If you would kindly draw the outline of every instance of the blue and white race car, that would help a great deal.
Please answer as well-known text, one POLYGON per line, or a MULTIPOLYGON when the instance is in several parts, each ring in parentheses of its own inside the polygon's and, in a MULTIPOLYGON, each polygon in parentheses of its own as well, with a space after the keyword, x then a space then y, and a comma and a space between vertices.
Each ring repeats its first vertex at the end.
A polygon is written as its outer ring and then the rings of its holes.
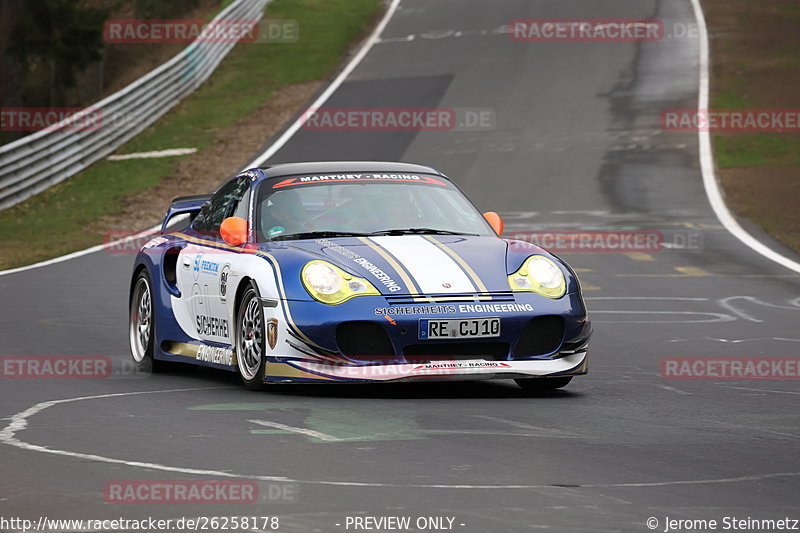
POLYGON ((530 243, 502 238, 503 224, 497 213, 482 214, 444 174, 424 166, 384 162, 316 162, 284 164, 244 171, 220 187, 213 195, 177 198, 169 208, 160 234, 142 247, 135 260, 130 291, 130 345, 134 361, 144 370, 159 370, 174 362, 186 362, 238 372, 246 387, 256 389, 270 383, 320 382, 371 382, 423 380, 513 379, 521 386, 539 392, 564 387, 574 375, 585 374, 591 329, 577 276, 561 259, 530 243), (190 221, 179 231, 172 230, 177 215, 187 215, 190 221))

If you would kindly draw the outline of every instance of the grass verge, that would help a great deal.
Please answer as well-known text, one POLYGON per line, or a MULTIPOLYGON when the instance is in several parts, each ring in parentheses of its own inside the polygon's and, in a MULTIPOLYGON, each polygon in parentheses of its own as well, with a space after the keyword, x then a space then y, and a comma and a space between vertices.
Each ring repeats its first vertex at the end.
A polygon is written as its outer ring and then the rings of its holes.
MULTIPOLYGON (((716 109, 800 109, 800 94, 797 90, 800 77, 800 4, 783 0, 702 0, 711 34, 713 72, 711 108, 716 109)), ((720 180, 726 195, 726 202, 737 215, 751 220, 785 245, 800 252, 800 212, 797 208, 797 201, 800 196, 800 133, 722 133, 712 136, 720 180)))
MULTIPOLYGON (((381 8, 379 0, 276 0, 267 7, 265 17, 298 21, 301 36, 297 42, 281 44, 244 43, 237 45, 208 80, 200 88, 158 121, 117 151, 123 153, 190 147, 201 150, 211 143, 216 133, 246 116, 269 100, 277 89, 294 84, 323 79, 333 72, 351 45, 369 28, 381 8)), ((18 205, 0 212, 0 269, 11 268, 51 258, 103 242, 104 234, 93 221, 120 213, 127 198, 158 183, 175 171, 180 157, 115 161, 101 160, 83 172, 18 205)))

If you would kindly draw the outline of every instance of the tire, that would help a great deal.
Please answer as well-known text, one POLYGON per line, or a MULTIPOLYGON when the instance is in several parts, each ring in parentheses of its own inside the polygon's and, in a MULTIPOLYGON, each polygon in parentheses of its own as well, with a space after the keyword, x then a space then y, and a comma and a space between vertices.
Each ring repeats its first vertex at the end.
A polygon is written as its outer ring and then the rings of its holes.
POLYGON ((262 304, 259 291, 252 281, 242 293, 236 315, 235 340, 235 347, 238 370, 243 383, 249 390, 260 390, 265 388, 264 379, 264 370, 266 351, 266 330, 262 304))
POLYGON ((147 372, 157 372, 167 370, 169 365, 165 362, 154 359, 154 346, 156 318, 152 295, 152 285, 147 270, 143 269, 136 278, 131 293, 129 309, 129 339, 131 354, 135 364, 140 371, 147 372))
POLYGON ((548 393, 564 387, 570 383, 572 379, 572 376, 568 376, 564 377, 542 378, 529 378, 517 379, 513 380, 522 388, 533 393, 548 393))

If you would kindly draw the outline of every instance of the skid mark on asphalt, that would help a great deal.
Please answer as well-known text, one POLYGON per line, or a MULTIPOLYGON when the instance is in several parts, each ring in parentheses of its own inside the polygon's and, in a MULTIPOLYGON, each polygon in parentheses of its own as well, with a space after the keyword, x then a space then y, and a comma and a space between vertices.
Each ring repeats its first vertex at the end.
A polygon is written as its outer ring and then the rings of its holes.
POLYGON ((340 442, 342 439, 316 431, 310 429, 294 427, 275 422, 254 419, 248 421, 255 424, 282 430, 286 432, 302 434, 319 440, 333 442, 340 442))
POLYGON ((755 431, 761 433, 768 433, 776 436, 790 438, 788 439, 796 440, 800 437, 796 434, 779 431, 771 428, 753 424, 744 424, 736 423, 715 419, 707 419, 705 422, 707 423, 709 428, 717 427, 718 428, 743 430, 747 432, 755 431))
POLYGON ((569 438, 584 439, 588 437, 552 428, 537 426, 522 422, 494 416, 484 415, 471 415, 472 417, 497 422, 528 431, 530 432, 525 436, 533 436, 549 438, 569 438))
POLYGON ((793 395, 800 395, 800 392, 794 391, 785 391, 764 389, 752 388, 731 386, 725 385, 720 385, 721 387, 731 389, 741 390, 762 393, 786 394, 793 395))
POLYGON ((690 392, 681 390, 674 387, 661 384, 657 384, 658 387, 664 390, 665 390, 679 394, 684 395, 691 395, 692 393, 690 392))
POLYGON ((401 36, 380 37, 375 44, 402 43, 412 42, 417 39, 432 40, 438 40, 451 38, 472 37, 479 37, 505 35, 510 33, 510 29, 506 24, 498 27, 487 29, 464 30, 452 29, 447 29, 431 30, 417 34, 409 34, 401 36))

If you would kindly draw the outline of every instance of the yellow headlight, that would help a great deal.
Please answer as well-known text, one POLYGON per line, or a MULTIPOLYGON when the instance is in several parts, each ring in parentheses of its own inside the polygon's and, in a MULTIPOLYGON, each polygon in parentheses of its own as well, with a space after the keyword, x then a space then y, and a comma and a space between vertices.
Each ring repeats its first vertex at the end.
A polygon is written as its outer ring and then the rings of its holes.
POLYGON ((304 286, 311 296, 318 301, 331 305, 338 305, 354 297, 380 294, 378 290, 365 279, 353 276, 332 264, 321 260, 312 260, 304 266, 301 273, 301 278, 304 286))
POLYGON ((518 271, 508 276, 509 286, 513 292, 534 292, 553 299, 561 298, 566 293, 566 281, 562 271, 555 262, 544 256, 535 255, 527 258, 518 271))

